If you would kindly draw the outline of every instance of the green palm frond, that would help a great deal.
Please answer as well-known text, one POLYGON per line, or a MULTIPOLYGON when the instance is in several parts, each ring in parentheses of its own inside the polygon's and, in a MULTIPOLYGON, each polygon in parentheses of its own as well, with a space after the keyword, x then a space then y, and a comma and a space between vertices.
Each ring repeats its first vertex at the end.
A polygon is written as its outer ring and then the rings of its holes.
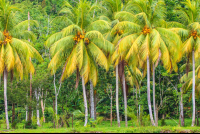
POLYGON ((102 33, 109 32, 107 31, 111 29, 110 23, 104 20, 98 20, 93 22, 87 27, 89 28, 85 31, 89 31, 94 30, 98 31, 102 33))
POLYGON ((73 36, 71 35, 72 36, 67 36, 63 38, 62 38, 54 43, 51 47, 50 51, 52 55, 56 54, 54 53, 60 50, 58 49, 61 49, 65 47, 65 49, 69 49, 73 47, 75 43, 74 39, 73 41, 73 36))
POLYGON ((77 25, 73 24, 63 29, 62 32, 64 37, 70 35, 70 34, 74 34, 78 32, 78 31, 82 33, 82 29, 77 25))
POLYGON ((138 24, 131 22, 127 21, 124 21, 117 23, 111 31, 111 34, 113 34, 118 30, 122 30, 126 31, 126 30, 134 32, 139 32, 137 31, 141 30, 140 24, 139 26, 138 24))
POLYGON ((52 35, 46 40, 45 45, 46 46, 50 47, 51 45, 63 37, 63 33, 61 32, 57 32, 59 33, 56 33, 52 35))

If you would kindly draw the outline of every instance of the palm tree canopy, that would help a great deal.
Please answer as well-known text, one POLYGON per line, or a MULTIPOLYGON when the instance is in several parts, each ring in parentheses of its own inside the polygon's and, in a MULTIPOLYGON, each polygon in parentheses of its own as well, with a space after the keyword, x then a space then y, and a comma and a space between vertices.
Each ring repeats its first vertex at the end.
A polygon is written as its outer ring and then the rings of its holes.
POLYGON ((65 3, 65 7, 60 11, 63 13, 70 14, 75 17, 69 17, 72 24, 63 29, 61 32, 56 33, 48 38, 46 45, 51 47, 50 51, 53 57, 49 65, 50 68, 53 75, 61 64, 64 59, 65 63, 63 70, 63 73, 60 80, 64 80, 64 78, 69 77, 77 68, 80 72, 81 76, 83 76, 86 84, 88 80, 92 80, 95 87, 97 80, 97 65, 101 65, 108 71, 108 64, 106 54, 112 53, 113 49, 114 49, 113 45, 109 41, 105 40, 101 32, 105 30, 110 29, 110 25, 107 21, 103 20, 94 20, 96 19, 93 15, 94 9, 98 9, 97 4, 93 5, 85 0, 81 0, 79 4, 75 7, 72 7, 69 3, 65 3))
POLYGON ((28 23, 32 26, 37 26, 37 22, 35 21, 25 21, 19 22, 18 18, 15 17, 15 13, 19 10, 15 7, 11 6, 9 2, 7 2, 4 0, 0 0, 0 73, 3 73, 5 67, 7 71, 14 70, 15 75, 20 75, 21 79, 23 76, 24 70, 22 69, 26 68, 27 73, 31 72, 33 74, 35 70, 33 65, 29 59, 29 57, 39 59, 37 60, 42 61, 42 57, 40 55, 30 42, 27 41, 28 38, 34 40, 35 36, 31 31, 28 31, 28 23))
POLYGON ((194 49, 195 53, 195 57, 197 60, 200 50, 199 52, 200 48, 200 23, 199 25, 200 18, 199 14, 200 6, 200 1, 198 0, 187 0, 184 2, 181 3, 184 4, 184 7, 177 7, 174 11, 178 18, 178 21, 184 25, 180 26, 180 25, 173 28, 171 28, 171 30, 177 33, 181 36, 184 43, 183 44, 182 49, 183 55, 185 52, 190 59, 191 59, 191 53, 194 49))
MULTIPOLYGON (((148 55, 152 61, 152 63, 156 63, 159 58, 161 52, 161 59, 163 62, 165 68, 169 70, 173 69, 177 71, 177 67, 176 63, 180 60, 180 54, 181 40, 179 36, 174 32, 170 30, 163 24, 167 23, 164 21, 166 9, 165 8, 165 4, 163 0, 131 0, 125 8, 126 11, 116 13, 115 18, 121 21, 128 21, 131 23, 128 25, 120 25, 115 29, 123 30, 126 26, 130 33, 133 33, 128 36, 123 38, 120 44, 119 42, 118 54, 123 53, 121 52, 126 52, 126 55, 122 56, 127 62, 131 57, 135 57, 140 54, 140 60, 145 61, 148 55), (124 41, 126 43, 124 46, 124 41)), ((145 62, 142 63, 145 64, 145 62)))

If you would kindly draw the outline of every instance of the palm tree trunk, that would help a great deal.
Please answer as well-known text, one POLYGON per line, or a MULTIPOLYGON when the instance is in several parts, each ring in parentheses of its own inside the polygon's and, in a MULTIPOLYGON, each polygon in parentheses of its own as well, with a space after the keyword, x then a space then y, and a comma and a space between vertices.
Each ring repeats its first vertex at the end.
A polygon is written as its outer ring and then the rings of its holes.
POLYGON ((7 98, 7 77, 8 73, 5 67, 4 72, 4 99, 5 111, 6 121, 7 129, 9 129, 9 125, 8 112, 7 98))
POLYGON ((40 120, 39 113, 39 94, 36 88, 35 92, 36 100, 37 105, 36 103, 36 107, 37 119, 37 125, 40 126, 40 123, 39 118, 40 120))
POLYGON ((112 86, 110 87, 111 99, 110 97, 111 101, 110 106, 111 111, 110 112, 110 123, 112 128, 112 101, 113 97, 112 92, 112 86))
POLYGON ((192 122, 192 124, 191 126, 193 126, 195 125, 195 58, 194 49, 192 53, 193 67, 193 85, 192 94, 193 108, 192 122))
MULTIPOLYGON (((94 93, 94 119, 96 120, 96 104, 97 104, 97 95, 96 95, 96 92, 94 93)), ((96 90, 95 90, 96 91, 96 90)))
POLYGON ((183 105, 183 98, 182 94, 183 96, 182 89, 181 87, 180 89, 181 94, 180 107, 180 114, 181 122, 181 126, 184 126, 184 118, 183 105))
MULTIPOLYGON (((140 103, 139 106, 139 119, 138 117, 139 120, 139 124, 140 122, 140 103)), ((140 99, 140 87, 139 89, 139 101, 140 99)))
POLYGON ((94 116, 95 118, 94 112, 95 114, 94 107, 94 98, 93 85, 92 81, 90 79, 90 101, 91 105, 90 103, 91 107, 91 118, 94 119, 95 119, 94 116))
POLYGON ((124 72, 122 76, 123 86, 124 100, 125 114, 125 126, 128 127, 127 116, 127 102, 126 89, 125 80, 125 76, 124 72))
MULTIPOLYGON (((32 100, 32 75, 30 72, 30 103, 32 100)), ((32 121, 31 120, 31 114, 32 108, 30 104, 29 109, 29 116, 28 121, 32 121)), ((28 11, 28 20, 30 20, 30 15, 28 11)), ((28 24, 28 31, 30 31, 30 24, 28 24)), ((31 125, 30 122, 29 123, 29 127, 31 125)), ((30 63, 31 61, 31 56, 30 58, 30 63)), ((27 40, 30 42, 30 39, 27 40)))
POLYGON ((55 111, 57 117, 57 94, 55 94, 55 111))
POLYGON ((153 101, 154 113, 155 125, 158 126, 158 122, 156 113, 156 109, 155 98, 155 67, 153 63, 153 101))
POLYGON ((83 95, 84 100, 85 114, 85 121, 84 126, 86 126, 88 121, 88 114, 87 101, 86 94, 85 83, 83 75, 82 77, 82 81, 83 95))
POLYGON ((120 123, 119 110, 119 104, 118 95, 119 91, 118 78, 118 64, 116 67, 116 107, 117 117, 118 127, 120 127, 120 123))
MULTIPOLYGON (((25 107, 26 109, 26 122, 28 119, 28 107, 27 103, 25 107)), ((27 95, 26 98, 28 102, 28 90, 27 92, 27 95)))
MULTIPOLYGON (((138 100, 137 91, 137 87, 136 89, 136 104, 137 116, 137 123, 139 123, 139 119, 138 110, 138 100)), ((133 88, 134 90, 134 87, 133 88)))
POLYGON ((154 119, 153 118, 151 105, 150 92, 150 69, 149 60, 149 56, 147 56, 147 96, 149 111, 150 119, 153 126, 155 126, 154 119))

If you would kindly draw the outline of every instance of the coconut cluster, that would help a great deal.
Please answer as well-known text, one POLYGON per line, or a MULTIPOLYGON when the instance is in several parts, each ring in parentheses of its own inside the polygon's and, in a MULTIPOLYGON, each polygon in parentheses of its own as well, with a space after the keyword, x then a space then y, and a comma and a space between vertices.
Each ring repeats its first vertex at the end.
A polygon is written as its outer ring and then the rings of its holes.
POLYGON ((149 33, 150 33, 150 28, 149 28, 146 26, 145 26, 142 31, 143 34, 145 35, 149 33))
POLYGON ((76 44, 80 42, 81 39, 85 39, 85 42, 84 42, 87 46, 89 43, 89 39, 87 38, 85 38, 85 34, 84 31, 82 35, 81 32, 77 32, 77 33, 74 38, 73 38, 76 44))
POLYGON ((4 41, 0 41, 0 44, 5 44, 5 45, 10 42, 11 42, 12 36, 10 36, 8 32, 5 30, 4 30, 3 34, 5 38, 4 41))
POLYGON ((115 35, 118 34, 118 35, 122 35, 124 32, 124 30, 116 30, 115 35))
POLYGON ((195 31, 191 31, 191 37, 192 35, 195 40, 197 37, 197 31, 193 30, 195 31))

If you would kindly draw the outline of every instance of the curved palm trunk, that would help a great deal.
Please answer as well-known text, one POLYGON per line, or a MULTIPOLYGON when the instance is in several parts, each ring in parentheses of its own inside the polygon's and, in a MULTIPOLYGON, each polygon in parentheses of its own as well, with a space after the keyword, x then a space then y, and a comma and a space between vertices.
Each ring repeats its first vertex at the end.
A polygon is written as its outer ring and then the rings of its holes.
POLYGON ((153 126, 155 126, 154 120, 152 114, 151 102, 150 95, 150 71, 149 60, 149 56, 147 56, 147 96, 149 111, 150 119, 153 126))
POLYGON ((118 64, 116 67, 116 109, 117 117, 118 127, 120 127, 120 123, 119 110, 119 104, 118 95, 119 91, 118 78, 119 78, 118 75, 118 64))
POLYGON ((85 122, 84 126, 86 126, 88 121, 88 112, 87 103, 86 92, 85 85, 84 78, 82 75, 82 81, 83 95, 84 100, 85 114, 85 122))
POLYGON ((5 67, 4 72, 4 99, 5 111, 6 121, 7 129, 9 129, 9 125, 8 112, 7 98, 7 77, 8 73, 5 67))
POLYGON ((124 72, 122 76, 123 86, 124 100, 125 114, 125 126, 128 127, 127 116, 127 102, 126 89, 125 80, 125 76, 124 72))
POLYGON ((195 58, 194 49, 192 53, 193 67, 193 85, 192 94, 193 108, 192 122, 192 124, 191 126, 193 126, 195 125, 195 58))
POLYGON ((90 81, 90 96, 91 110, 91 118, 94 119, 95 119, 95 111, 94 108, 95 110, 94 105, 94 98, 93 85, 92 81, 90 81))
POLYGON ((155 97, 155 67, 153 63, 153 101, 154 113, 155 125, 158 126, 158 123, 156 111, 155 97))

